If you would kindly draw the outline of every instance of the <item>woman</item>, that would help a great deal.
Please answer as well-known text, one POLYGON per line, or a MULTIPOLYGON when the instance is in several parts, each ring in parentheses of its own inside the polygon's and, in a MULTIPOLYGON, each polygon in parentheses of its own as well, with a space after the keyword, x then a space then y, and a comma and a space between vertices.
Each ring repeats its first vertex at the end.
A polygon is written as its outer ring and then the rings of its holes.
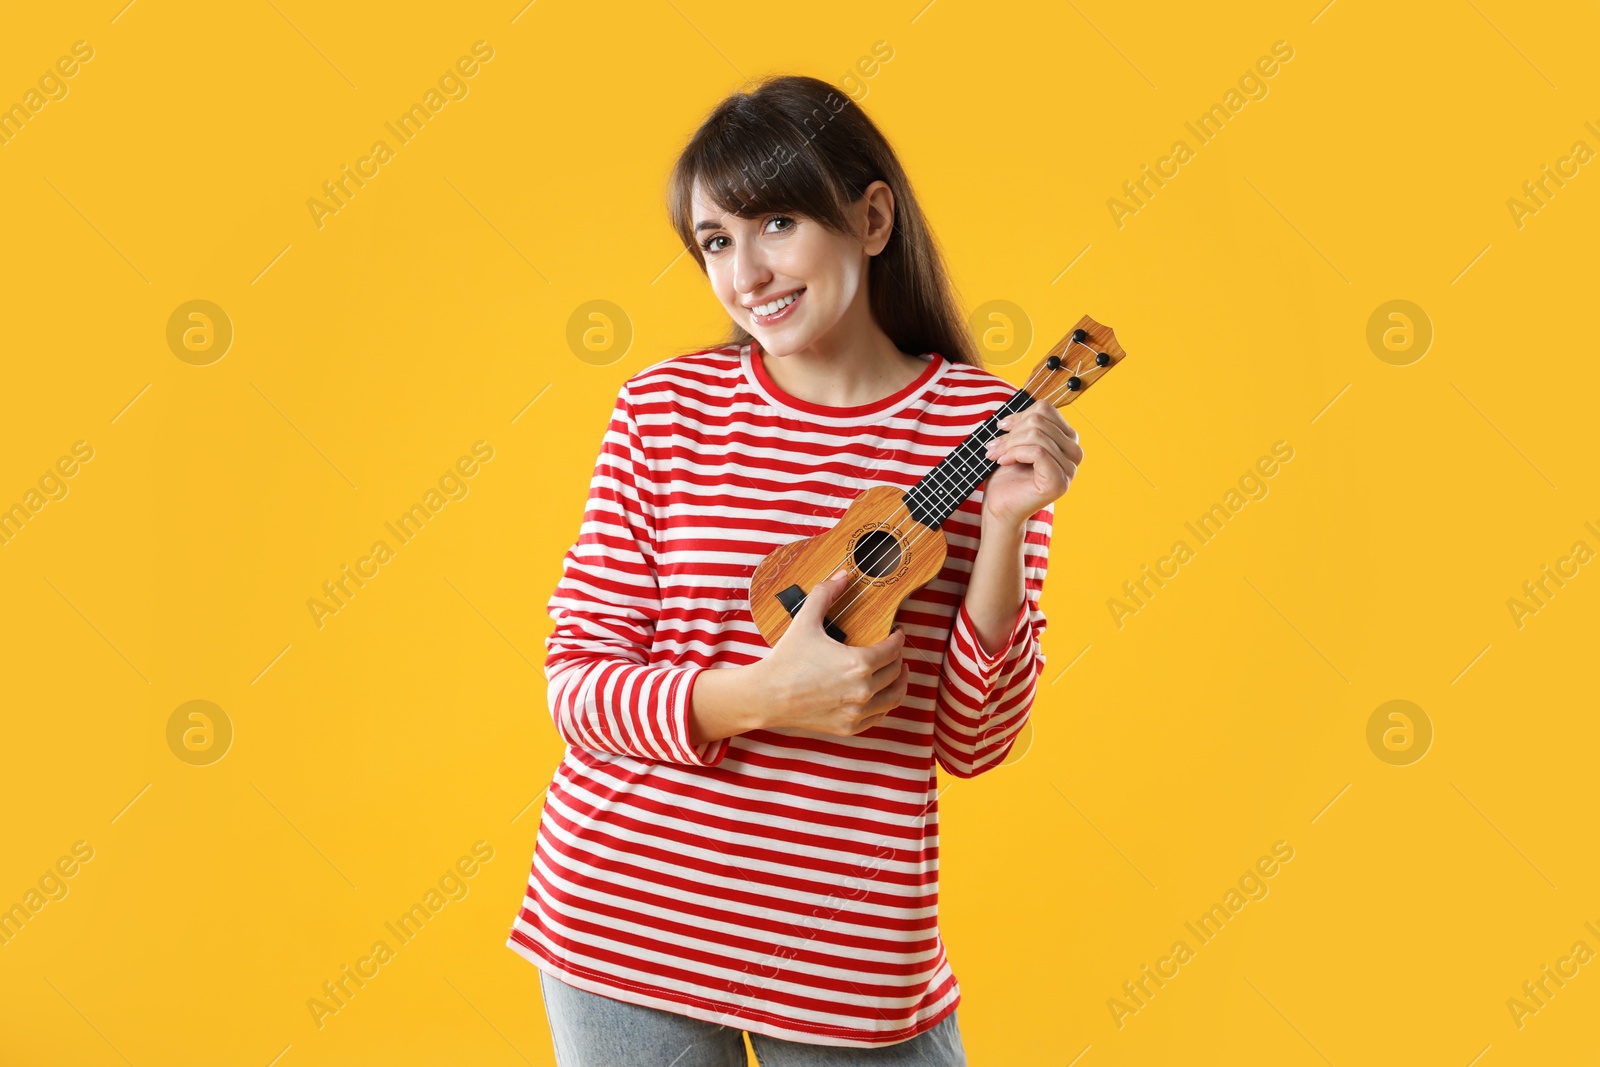
POLYGON ((768 648, 753 624, 747 597, 752 570, 774 547, 828 530, 862 489, 887 483, 909 487, 1016 392, 980 365, 910 184, 884 137, 856 105, 820 80, 783 76, 721 102, 682 151, 670 183, 670 216, 734 324, 727 344, 657 362, 623 383, 603 443, 580 532, 548 608, 556 625, 545 646, 550 712, 567 749, 546 797, 527 891, 507 945, 537 966, 560 1067, 696 1067, 746 1064, 743 1030, 763 1067, 852 1063, 964 1065, 956 1011, 961 994, 938 933, 937 769, 966 779, 1000 765, 1026 722, 1043 662, 1040 601, 1055 503, 1083 459, 1076 434, 1048 402, 1014 414, 989 454, 1000 465, 942 527, 950 547, 944 571, 902 604, 892 636, 866 648, 841 645, 822 630, 828 606, 849 592, 844 571, 814 588, 777 647, 768 648))

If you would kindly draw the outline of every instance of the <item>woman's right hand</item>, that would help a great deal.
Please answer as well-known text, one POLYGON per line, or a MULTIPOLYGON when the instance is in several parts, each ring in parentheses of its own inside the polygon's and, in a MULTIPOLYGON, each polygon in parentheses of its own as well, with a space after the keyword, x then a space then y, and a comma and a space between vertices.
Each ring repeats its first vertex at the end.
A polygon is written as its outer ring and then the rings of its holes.
POLYGON ((760 662, 765 694, 760 715, 762 727, 791 727, 839 736, 852 736, 871 728, 905 699, 910 669, 904 657, 905 632, 898 630, 874 645, 855 647, 839 643, 824 631, 823 622, 836 597, 849 581, 849 571, 842 569, 812 589, 770 655, 760 662))

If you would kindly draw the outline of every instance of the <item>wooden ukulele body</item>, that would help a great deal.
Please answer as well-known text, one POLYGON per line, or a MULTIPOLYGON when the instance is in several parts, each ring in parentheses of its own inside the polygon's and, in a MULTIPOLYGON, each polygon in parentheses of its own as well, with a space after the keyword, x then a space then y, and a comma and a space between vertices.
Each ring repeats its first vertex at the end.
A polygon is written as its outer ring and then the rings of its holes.
POLYGON ((984 444, 1002 435, 997 423, 1001 414, 1021 411, 1036 401, 1065 408, 1127 356, 1113 330, 1084 315, 1073 330, 1055 344, 1029 375, 1026 385, 908 491, 889 485, 871 487, 860 493, 830 531, 776 548, 755 568, 748 596, 754 624, 770 646, 776 646, 810 591, 844 565, 852 576, 826 614, 824 629, 839 642, 857 647, 877 643, 888 636, 902 601, 942 571, 948 547, 941 525, 996 466, 983 452, 984 444), (906 505, 909 497, 920 519, 906 505))
POLYGON ((888 637, 901 602, 940 573, 946 560, 947 544, 943 530, 931 529, 913 519, 903 500, 904 490, 893 486, 875 486, 861 492, 831 530, 778 547, 759 563, 750 582, 750 609, 756 626, 769 645, 776 646, 809 591, 845 565, 852 576, 827 614, 824 626, 835 639, 852 646, 872 645, 888 637))

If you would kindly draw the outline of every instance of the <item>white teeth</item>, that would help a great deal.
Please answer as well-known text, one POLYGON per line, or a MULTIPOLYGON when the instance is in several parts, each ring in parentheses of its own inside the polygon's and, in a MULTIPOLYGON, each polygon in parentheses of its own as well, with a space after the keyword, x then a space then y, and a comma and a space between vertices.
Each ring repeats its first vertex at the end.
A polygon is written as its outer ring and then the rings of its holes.
POLYGON ((751 309, 758 315, 763 316, 771 315, 792 303, 798 298, 800 292, 796 292, 766 304, 756 306, 751 309))

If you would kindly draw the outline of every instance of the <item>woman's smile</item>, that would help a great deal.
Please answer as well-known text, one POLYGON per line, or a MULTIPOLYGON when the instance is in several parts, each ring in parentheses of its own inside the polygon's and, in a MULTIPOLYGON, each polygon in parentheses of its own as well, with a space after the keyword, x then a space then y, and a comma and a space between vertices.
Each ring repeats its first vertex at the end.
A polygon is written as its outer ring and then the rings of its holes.
POLYGON ((792 315, 805 290, 801 288, 760 304, 750 306, 751 318, 755 325, 769 327, 783 321, 792 315))

